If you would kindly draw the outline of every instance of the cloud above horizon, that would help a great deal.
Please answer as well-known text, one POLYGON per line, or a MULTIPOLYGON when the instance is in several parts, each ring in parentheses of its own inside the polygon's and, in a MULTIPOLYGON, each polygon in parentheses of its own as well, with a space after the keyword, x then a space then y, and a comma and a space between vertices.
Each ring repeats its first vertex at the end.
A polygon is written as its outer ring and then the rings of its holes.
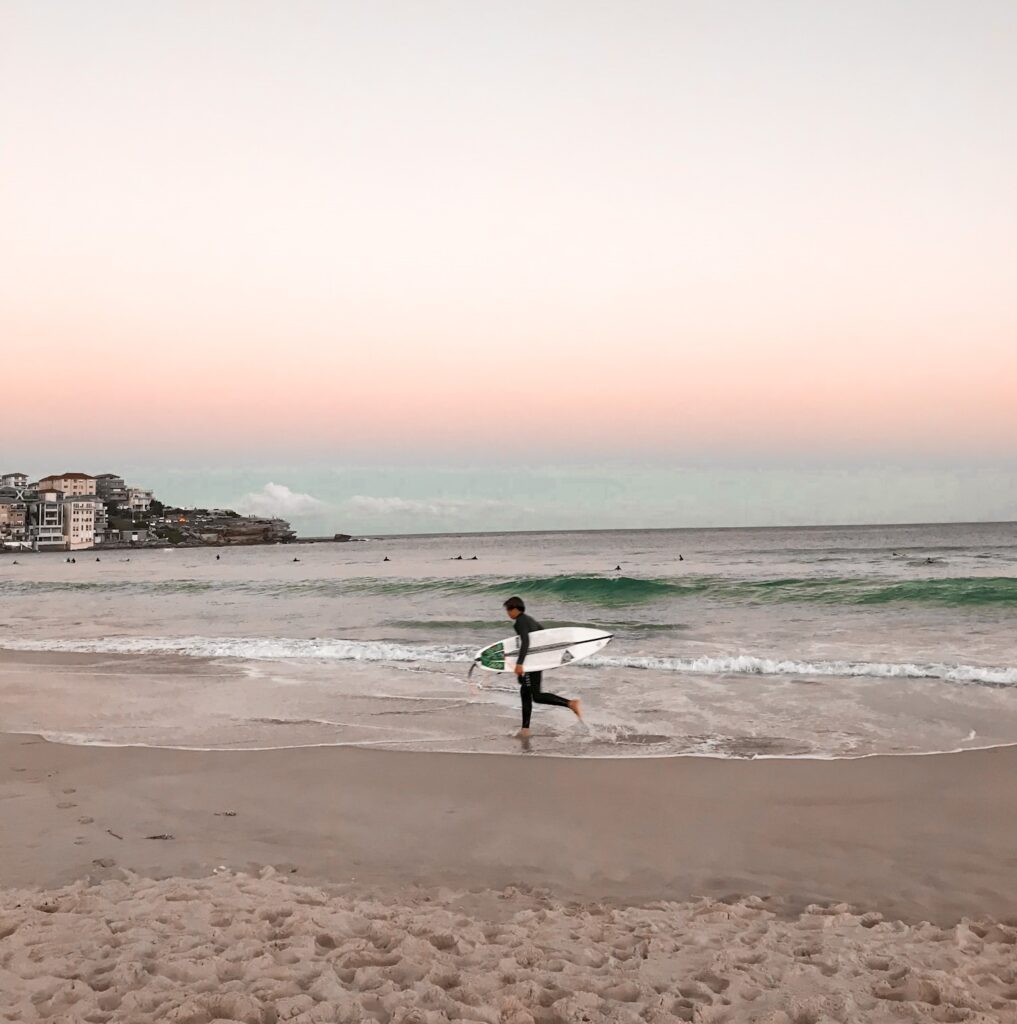
POLYGON ((251 515, 273 517, 298 517, 319 514, 327 508, 326 503, 307 493, 293 491, 286 485, 270 482, 260 490, 246 494, 236 502, 236 510, 251 515))

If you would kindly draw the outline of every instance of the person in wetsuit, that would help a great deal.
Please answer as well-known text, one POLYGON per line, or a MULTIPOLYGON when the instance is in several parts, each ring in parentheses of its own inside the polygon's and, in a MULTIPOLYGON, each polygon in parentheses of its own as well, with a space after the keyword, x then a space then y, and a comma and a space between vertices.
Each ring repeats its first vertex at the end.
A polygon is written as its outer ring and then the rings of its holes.
POLYGON ((524 663, 530 648, 530 633, 543 629, 542 625, 525 612, 525 603, 518 597, 511 597, 504 604, 507 614, 514 622, 515 632, 520 638, 520 645, 516 660, 515 673, 519 681, 522 711, 522 726, 519 737, 528 737, 533 703, 567 707, 582 721, 582 717, 579 699, 567 699, 551 693, 542 692, 542 672, 536 671, 527 672, 524 663))

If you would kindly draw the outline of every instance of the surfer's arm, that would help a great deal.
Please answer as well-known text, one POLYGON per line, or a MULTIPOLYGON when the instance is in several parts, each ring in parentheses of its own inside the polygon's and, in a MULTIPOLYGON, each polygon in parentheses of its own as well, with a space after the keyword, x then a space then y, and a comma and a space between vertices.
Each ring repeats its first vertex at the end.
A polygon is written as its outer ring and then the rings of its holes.
POLYGON ((519 650, 516 659, 517 667, 522 667, 530 646, 530 630, 528 625, 517 618, 515 625, 515 629, 520 638, 519 650))

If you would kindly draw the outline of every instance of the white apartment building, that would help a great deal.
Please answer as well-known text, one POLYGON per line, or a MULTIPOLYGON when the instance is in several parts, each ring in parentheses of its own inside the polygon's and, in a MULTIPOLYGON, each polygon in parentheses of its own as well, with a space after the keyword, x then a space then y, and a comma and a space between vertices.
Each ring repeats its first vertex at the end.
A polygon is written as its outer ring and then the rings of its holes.
POLYGON ((97 507, 101 503, 95 498, 85 499, 64 497, 63 503, 63 533, 67 543, 67 550, 80 550, 93 547, 96 542, 96 529, 97 507))
POLYGON ((96 494, 96 479, 88 474, 75 472, 45 477, 40 480, 38 486, 39 491, 62 491, 65 497, 71 497, 96 494))
POLYGON ((65 550, 67 543, 63 527, 63 498, 59 491, 41 489, 37 497, 29 501, 29 541, 36 550, 65 550))
POLYGON ((16 472, 4 474, 0 477, 0 486, 7 487, 12 487, 20 489, 26 488, 28 484, 28 475, 23 473, 16 472))
POLYGON ((127 487, 127 505, 132 515, 144 514, 149 512, 153 497, 153 491, 150 489, 146 489, 134 487, 127 487))

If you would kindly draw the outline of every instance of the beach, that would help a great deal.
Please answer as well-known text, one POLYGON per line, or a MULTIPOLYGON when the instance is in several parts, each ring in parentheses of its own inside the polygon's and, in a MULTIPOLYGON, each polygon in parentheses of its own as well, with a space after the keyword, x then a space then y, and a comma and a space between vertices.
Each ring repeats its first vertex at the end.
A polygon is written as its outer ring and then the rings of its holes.
POLYGON ((5 1020, 331 1020, 624 1021, 1016 1020, 1017 1016, 1015 846, 1017 749, 832 761, 677 758, 604 761, 313 748, 238 753, 63 746, 25 735, 1 739, 0 968, 5 1020))
POLYGON ((960 2, 240 2, 0 2, 1 273, 0 648, 0 1024, 1017 1024, 1017 190, 1017 0, 960 2))
POLYGON ((250 1022, 582 1024, 688 1021, 758 1024, 911 1021, 1017 1022, 1017 674, 1012 645, 1017 549, 1010 526, 725 531, 380 539, 351 548, 306 544, 296 566, 282 548, 209 553, 135 552, 130 562, 63 562, 41 555, 2 570, 0 610, 0 1021, 111 1024, 250 1022), (544 625, 596 623, 615 633, 604 654, 553 673, 555 690, 583 699, 586 725, 555 709, 537 708, 528 746, 514 738, 520 715, 515 683, 491 672, 466 675, 473 651, 510 630, 499 604, 511 592, 526 594, 544 625))

